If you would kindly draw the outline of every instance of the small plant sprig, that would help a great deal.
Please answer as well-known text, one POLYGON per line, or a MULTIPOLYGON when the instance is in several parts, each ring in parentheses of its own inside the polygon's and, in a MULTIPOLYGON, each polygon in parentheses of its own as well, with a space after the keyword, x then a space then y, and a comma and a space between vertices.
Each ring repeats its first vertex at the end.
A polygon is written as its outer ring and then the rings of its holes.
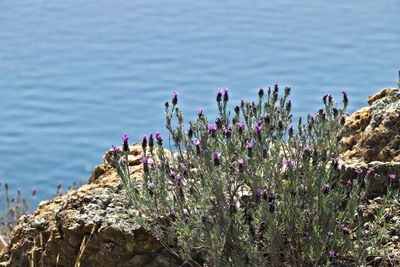
POLYGON ((344 166, 339 166, 338 134, 346 119, 347 91, 342 91, 344 107, 338 110, 330 93, 323 97, 324 106, 316 113, 307 116, 307 122, 303 125, 300 117, 296 132, 291 115, 292 100, 288 99, 291 89, 286 86, 283 96, 279 98, 279 87, 277 82, 272 89, 259 88, 257 101, 246 102, 242 100, 234 109, 233 115, 226 109, 229 98, 228 89, 219 89, 216 99, 220 116, 213 122, 208 121, 203 109, 198 110, 198 118, 184 130, 182 113, 177 106, 179 96, 174 92, 171 106, 165 102, 166 124, 175 153, 164 150, 162 137, 158 132, 155 137, 158 147, 154 146, 154 135, 144 136, 142 141, 143 153, 142 162, 144 171, 142 180, 131 180, 128 157, 129 149, 127 135, 123 139, 124 143, 122 152, 114 146, 114 164, 138 213, 138 223, 150 231, 185 263, 195 266, 200 266, 205 263, 214 266, 236 265, 240 266, 279 265, 283 263, 295 266, 325 265, 346 260, 351 264, 362 264, 370 254, 361 253, 353 240, 362 238, 359 221, 360 217, 359 201, 366 182, 362 179, 347 181, 344 177, 344 166), (173 128, 171 123, 175 114, 177 126, 173 128))
MULTIPOLYGON (((30 208, 36 194, 36 188, 32 188, 32 194, 30 200, 21 197, 21 189, 18 187, 16 196, 10 197, 9 192, 9 187, 8 183, 4 183, 4 192, 0 196, 1 209, 0 220, 0 235, 6 240, 8 240, 17 220, 23 215, 30 213, 30 208)), ((3 186, 3 181, 0 179, 0 186, 3 186)))

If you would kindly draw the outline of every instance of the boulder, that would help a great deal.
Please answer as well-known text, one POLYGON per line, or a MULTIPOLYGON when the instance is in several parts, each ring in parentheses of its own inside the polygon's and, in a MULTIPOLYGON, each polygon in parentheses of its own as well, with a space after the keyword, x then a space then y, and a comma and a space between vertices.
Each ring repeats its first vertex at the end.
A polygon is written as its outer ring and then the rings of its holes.
POLYGON ((339 135, 342 154, 341 152, 340 158, 344 163, 346 167, 346 178, 352 179, 357 176, 356 170, 361 168, 364 172, 370 169, 372 174, 370 186, 367 189, 367 195, 371 197, 384 194, 386 191, 389 180, 389 174, 395 174, 400 175, 400 89, 388 88, 368 98, 369 107, 364 107, 357 111, 349 117, 347 119, 343 129, 339 135))
MULTIPOLYGON (((91 176, 87 185, 83 185, 76 190, 70 190, 65 195, 41 202, 33 214, 22 216, 17 223, 10 238, 10 242, 0 255, 0 266, 150 266, 177 266, 179 261, 168 253, 161 243, 156 240, 151 234, 136 224, 134 216, 136 212, 131 206, 125 194, 124 187, 112 166, 111 159, 113 151, 109 150, 104 157, 104 163, 96 167, 91 176)), ((141 159, 141 145, 132 145, 130 149, 129 162, 131 169, 132 176, 139 179, 142 172, 141 159)))

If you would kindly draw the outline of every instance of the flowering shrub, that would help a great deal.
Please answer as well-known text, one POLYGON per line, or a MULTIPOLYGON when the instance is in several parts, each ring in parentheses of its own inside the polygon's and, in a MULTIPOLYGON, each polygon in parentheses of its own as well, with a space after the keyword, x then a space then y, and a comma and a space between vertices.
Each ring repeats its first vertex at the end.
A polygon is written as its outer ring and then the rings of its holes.
POLYGON ((347 180, 343 177, 344 167, 339 165, 337 135, 346 120, 347 92, 343 91, 343 108, 337 108, 330 94, 323 96, 324 107, 315 114, 308 115, 305 125, 300 118, 296 128, 292 123, 290 88, 286 86, 283 97, 279 97, 279 90, 277 82, 272 89, 259 88, 258 101, 247 102, 243 101, 231 112, 226 110, 229 99, 228 89, 219 89, 216 99, 218 104, 219 116, 215 121, 209 121, 203 109, 198 110, 198 118, 184 127, 182 113, 177 106, 179 96, 174 92, 171 106, 165 102, 166 124, 175 153, 171 153, 163 148, 163 139, 160 133, 144 136, 142 141, 143 153, 142 161, 144 173, 141 180, 131 180, 128 164, 129 137, 124 135, 122 151, 114 146, 114 163, 132 201, 138 212, 138 223, 152 232, 169 250, 188 264, 200 266, 206 263, 213 266, 238 265, 287 265, 300 266, 329 264, 346 260, 347 263, 363 263, 372 252, 361 245, 356 245, 354 241, 369 234, 361 231, 360 220, 363 210, 359 203, 362 190, 369 182, 361 172, 356 180, 347 180), (171 127, 174 114, 177 120, 176 127, 171 127))

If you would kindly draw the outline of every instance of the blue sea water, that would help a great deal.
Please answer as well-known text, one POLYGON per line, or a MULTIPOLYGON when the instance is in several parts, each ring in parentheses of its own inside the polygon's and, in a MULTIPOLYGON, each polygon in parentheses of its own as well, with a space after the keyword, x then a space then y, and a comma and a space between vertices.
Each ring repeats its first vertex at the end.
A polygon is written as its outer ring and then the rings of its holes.
POLYGON ((199 108, 204 108, 207 115, 216 118, 215 96, 218 87, 228 87, 233 105, 242 99, 251 100, 256 98, 258 87, 270 85, 277 81, 282 86, 292 86, 293 113, 303 116, 320 108, 322 95, 329 93, 340 99, 342 90, 349 91, 350 113, 365 105, 367 97, 386 87, 395 87, 397 80, 397 72, 400 67, 400 0, 367 1, 275 0, 227 1, 162 0, 130 1, 82 0, 54 1, 32 0, 1 0, 0 8, 0 179, 9 183, 13 195, 19 186, 26 197, 34 186, 38 191, 35 203, 53 196, 58 182, 63 181, 63 190, 74 181, 86 183, 94 166, 102 162, 102 155, 114 144, 120 144, 122 135, 127 133, 133 141, 139 141, 144 133, 160 131, 165 135, 163 115, 165 101, 171 99, 173 90, 179 93, 179 105, 187 120, 194 119, 199 108))

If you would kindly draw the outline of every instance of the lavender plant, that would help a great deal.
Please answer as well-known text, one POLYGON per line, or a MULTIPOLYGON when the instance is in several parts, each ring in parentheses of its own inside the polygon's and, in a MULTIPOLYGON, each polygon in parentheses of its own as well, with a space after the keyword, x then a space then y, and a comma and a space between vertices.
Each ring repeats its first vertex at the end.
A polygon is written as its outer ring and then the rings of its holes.
POLYGON ((129 147, 127 134, 123 138, 123 150, 114 147, 114 164, 138 213, 138 223, 153 233, 173 253, 187 264, 200 266, 205 263, 213 266, 276 265, 288 264, 296 266, 321 265, 346 260, 352 263, 363 263, 370 254, 364 247, 355 244, 354 240, 362 238, 360 223, 362 212, 359 207, 362 190, 369 179, 346 180, 343 176, 344 166, 339 165, 337 136, 346 118, 347 92, 343 91, 343 107, 338 109, 331 95, 327 94, 323 98, 324 106, 316 113, 308 116, 304 125, 300 117, 296 131, 292 122, 290 88, 286 86, 283 96, 279 98, 279 88, 277 83, 270 89, 259 88, 258 101, 246 102, 242 99, 232 113, 226 109, 229 99, 228 88, 218 90, 217 97, 219 116, 214 122, 209 121, 202 108, 198 112, 198 118, 184 128, 182 112, 178 108, 178 95, 174 91, 172 105, 165 103, 166 124, 175 153, 165 150, 160 133, 144 136, 142 141, 143 153, 142 161, 144 173, 141 180, 131 180, 128 159, 129 147), (174 116, 177 120, 176 127, 171 126, 174 116))
MULTIPOLYGON (((0 234, 5 240, 9 240, 8 239, 19 217, 20 217, 29 213, 29 209, 32 204, 34 198, 36 194, 36 190, 34 187, 32 190, 32 194, 30 200, 28 200, 25 198, 21 197, 21 189, 18 187, 16 196, 10 197, 9 192, 9 187, 8 183, 4 183, 4 191, 0 196, 1 209, 0 218, 0 234)), ((2 179, 0 180, 0 187, 3 183, 2 179)))

